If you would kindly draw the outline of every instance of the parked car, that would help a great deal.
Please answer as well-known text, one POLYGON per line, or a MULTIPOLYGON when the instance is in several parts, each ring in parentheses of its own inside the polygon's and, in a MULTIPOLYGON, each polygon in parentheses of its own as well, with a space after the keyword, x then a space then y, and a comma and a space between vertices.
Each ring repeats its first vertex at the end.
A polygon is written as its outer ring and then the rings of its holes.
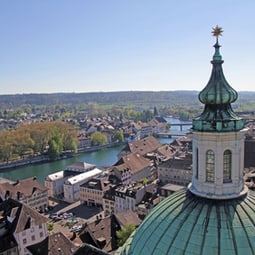
POLYGON ((52 219, 56 218, 57 217, 58 217, 57 213, 54 213, 50 214, 49 218, 52 219))
POLYGON ((75 225, 71 228, 71 232, 79 232, 82 228, 82 226, 78 225, 80 226, 75 225))
POLYGON ((62 217, 56 216, 58 217, 53 218, 53 221, 56 222, 62 220, 62 217))
POLYGON ((67 219, 73 217, 73 214, 71 213, 66 213, 66 212, 62 214, 64 219, 67 219))

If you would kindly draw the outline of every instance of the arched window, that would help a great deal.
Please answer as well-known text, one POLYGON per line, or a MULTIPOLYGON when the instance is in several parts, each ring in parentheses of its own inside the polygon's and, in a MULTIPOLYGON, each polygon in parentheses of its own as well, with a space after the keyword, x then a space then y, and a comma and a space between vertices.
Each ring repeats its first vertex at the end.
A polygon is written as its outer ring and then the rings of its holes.
POLYGON ((195 175, 196 179, 198 179, 198 175, 199 165, 199 159, 198 148, 196 148, 196 174, 195 175))
POLYGON ((206 153, 206 181, 209 182, 214 182, 215 172, 215 156, 213 151, 212 150, 208 150, 206 153))
POLYGON ((232 160, 232 154, 230 150, 226 150, 225 152, 224 150, 223 161, 223 181, 224 183, 231 182, 231 176, 232 160))

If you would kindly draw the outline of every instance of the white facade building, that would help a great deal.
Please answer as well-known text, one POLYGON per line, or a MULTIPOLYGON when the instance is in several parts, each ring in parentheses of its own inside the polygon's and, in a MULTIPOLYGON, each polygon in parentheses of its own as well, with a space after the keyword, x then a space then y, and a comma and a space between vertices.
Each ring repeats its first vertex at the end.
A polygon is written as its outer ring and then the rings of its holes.
POLYGON ((64 171, 60 171, 49 175, 45 178, 45 185, 48 189, 48 196, 51 197, 57 197, 61 195, 64 191, 63 187, 64 183, 70 176, 68 176, 64 177, 64 171))
POLYGON ((96 168, 92 170, 75 176, 67 179, 64 184, 64 200, 70 203, 72 203, 78 200, 79 200, 79 194, 80 186, 86 182, 90 180, 94 177, 102 173, 102 170, 96 168))
POLYGON ((48 196, 51 197, 62 197, 64 193, 64 183, 70 178, 74 176, 76 176, 82 173, 87 172, 91 170, 96 168, 97 167, 93 164, 88 163, 84 162, 77 162, 68 166, 62 171, 61 171, 48 175, 45 179, 44 185, 48 188, 48 196))

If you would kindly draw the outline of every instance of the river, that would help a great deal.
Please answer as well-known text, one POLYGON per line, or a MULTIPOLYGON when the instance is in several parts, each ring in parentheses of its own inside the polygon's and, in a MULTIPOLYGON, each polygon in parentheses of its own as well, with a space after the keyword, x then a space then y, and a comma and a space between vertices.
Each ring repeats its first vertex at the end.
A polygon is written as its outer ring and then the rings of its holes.
MULTIPOLYGON (((63 170, 66 167, 76 162, 87 162, 95 165, 99 168, 103 166, 110 166, 116 163, 118 159, 118 153, 122 150, 124 146, 119 146, 117 147, 109 148, 93 152, 88 152, 75 155, 74 157, 56 161, 25 166, 9 169, 1 170, 0 177, 15 181, 15 180, 28 178, 31 177, 36 176, 39 182, 43 183, 46 176, 52 173, 63 170)), ((161 138, 157 139, 163 144, 166 143, 170 143, 176 138, 161 138)), ((165 118, 170 123, 176 123, 174 124, 183 123, 188 123, 186 122, 182 122, 176 119, 172 118, 165 118)), ((180 127, 174 126, 170 129, 171 133, 177 132, 181 134, 180 127)), ((183 126, 182 133, 187 133, 190 126, 183 126)))

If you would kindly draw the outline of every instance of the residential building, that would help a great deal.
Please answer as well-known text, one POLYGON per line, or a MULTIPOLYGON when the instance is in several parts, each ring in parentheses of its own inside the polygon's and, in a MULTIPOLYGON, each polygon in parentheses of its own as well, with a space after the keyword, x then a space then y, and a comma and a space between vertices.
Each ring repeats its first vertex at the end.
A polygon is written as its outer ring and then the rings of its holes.
POLYGON ((114 211, 115 213, 128 210, 135 211, 136 209, 136 205, 141 202, 145 194, 145 186, 141 184, 136 184, 138 185, 132 184, 134 185, 124 186, 124 185, 119 187, 115 189, 115 209, 114 211))
POLYGON ((155 135, 159 134, 160 133, 164 133, 166 132, 167 122, 163 117, 157 117, 157 116, 155 117, 147 123, 152 127, 152 134, 155 135))
POLYGON ((109 176, 108 176, 102 175, 104 176, 98 176, 98 178, 93 178, 80 186, 80 200, 81 204, 85 204, 91 206, 103 206, 103 198, 105 191, 109 189, 111 187, 111 183, 109 180, 109 176))
POLYGON ((140 139, 142 139, 146 137, 151 136, 153 134, 153 130, 151 126, 148 123, 139 121, 138 124, 140 127, 140 139))
POLYGON ((80 239, 85 243, 92 245, 100 249, 105 252, 109 253, 113 251, 117 248, 117 244, 116 231, 120 229, 120 227, 118 223, 113 215, 104 218, 99 216, 98 216, 96 220, 92 222, 88 222, 80 235, 80 239))
POLYGON ((151 211, 159 202, 163 200, 164 199, 160 197, 158 191, 158 186, 155 182, 145 186, 146 193, 145 194, 142 200, 137 206, 137 214, 139 217, 139 218, 143 220, 151 211))
POLYGON ((107 216, 112 214, 115 213, 115 192, 116 186, 114 185, 104 192, 103 201, 103 207, 104 215, 107 216))
POLYGON ((130 210, 127 210, 123 211, 114 213, 114 215, 117 221, 121 228, 126 226, 130 224, 135 225, 133 226, 137 227, 141 224, 141 220, 138 216, 136 212, 130 210))
POLYGON ((48 204, 48 190, 49 189, 37 181, 36 177, 20 180, 15 181, 17 182, 11 182, 13 181, 8 182, 0 183, 0 198, 3 200, 10 198, 14 199, 31 207, 39 211, 43 211, 47 208, 48 204))
POLYGON ((30 207, 24 204, 12 199, 8 199, 0 203, 0 211, 1 215, 0 220, 0 254, 10 254, 29 255, 33 254, 28 250, 28 247, 36 244, 40 243, 47 238, 48 234, 47 227, 46 222, 47 224, 48 219, 30 207), (7 253, 3 253, 7 251, 7 253))
POLYGON ((81 152, 85 150, 86 148, 91 147, 91 141, 90 137, 86 137, 80 136, 78 138, 78 143, 79 141, 78 146, 78 151, 81 152))
POLYGON ((138 140, 133 142, 129 142, 126 148, 123 150, 122 155, 126 155, 130 153, 138 153, 142 155, 143 156, 147 154, 155 151, 162 146, 160 142, 154 137, 153 136, 149 136, 142 139, 143 140, 138 140))
POLYGON ((175 184, 174 184, 169 183, 159 187, 159 195, 164 198, 168 197, 169 196, 175 192, 185 188, 185 186, 183 186, 175 184))
POLYGON ((134 183, 140 182, 141 181, 145 178, 151 180, 152 180, 155 175, 155 168, 153 164, 150 160, 146 159, 141 155, 138 153, 132 153, 130 154, 122 157, 114 166, 113 170, 116 176, 124 185, 128 185, 134 183))
POLYGON ((37 243, 26 248, 34 255, 70 255, 75 254, 75 253, 78 249, 78 247, 68 238, 61 232, 57 232, 50 235, 40 243, 37 243))
POLYGON ((185 154, 185 157, 177 157, 171 158, 163 162, 158 165, 158 178, 161 182, 166 184, 169 183, 181 185, 186 186, 189 184, 192 178, 192 159, 190 154, 185 154))

